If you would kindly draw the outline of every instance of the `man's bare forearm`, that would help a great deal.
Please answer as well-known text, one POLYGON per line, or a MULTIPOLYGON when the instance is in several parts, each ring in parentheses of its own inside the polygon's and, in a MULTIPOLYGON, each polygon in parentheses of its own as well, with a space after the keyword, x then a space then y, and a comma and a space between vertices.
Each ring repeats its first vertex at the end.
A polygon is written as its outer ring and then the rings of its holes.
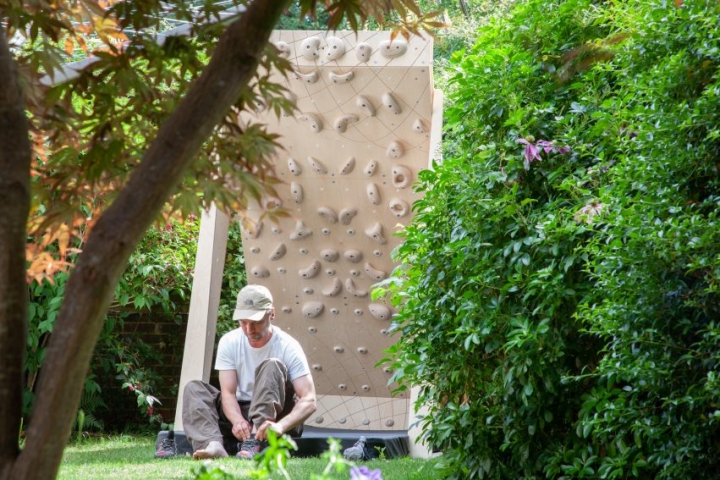
POLYGON ((221 396, 222 402, 222 408, 225 415, 230 422, 234 425, 238 422, 244 419, 238 402, 236 397, 234 393, 222 392, 221 396))
POLYGON ((316 404, 316 399, 314 395, 301 398, 299 400, 289 414, 277 422, 282 427, 282 431, 285 432, 301 424, 315 412, 317 407, 316 404))

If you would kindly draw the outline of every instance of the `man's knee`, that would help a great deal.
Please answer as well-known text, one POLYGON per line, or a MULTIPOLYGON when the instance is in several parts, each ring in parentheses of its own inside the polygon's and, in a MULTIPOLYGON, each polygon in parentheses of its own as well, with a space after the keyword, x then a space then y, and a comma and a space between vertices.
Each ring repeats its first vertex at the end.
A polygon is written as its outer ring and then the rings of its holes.
POLYGON ((196 396, 203 393, 208 391, 208 384, 200 380, 191 380, 184 386, 183 393, 184 397, 192 396, 196 396))
POLYGON ((286 368, 286 367, 282 360, 278 358, 272 357, 263 361, 259 366, 261 367, 265 365, 272 366, 278 366, 276 367, 286 368))
POLYGON ((289 375, 287 367, 281 359, 277 358, 269 358, 262 362, 256 369, 255 373, 256 379, 265 378, 274 378, 278 381, 284 382, 287 381, 289 375))
POLYGON ((269 358, 264 361, 258 366, 256 370, 256 374, 260 372, 271 373, 279 372, 282 376, 287 377, 289 373, 286 365, 281 359, 277 358, 269 358))

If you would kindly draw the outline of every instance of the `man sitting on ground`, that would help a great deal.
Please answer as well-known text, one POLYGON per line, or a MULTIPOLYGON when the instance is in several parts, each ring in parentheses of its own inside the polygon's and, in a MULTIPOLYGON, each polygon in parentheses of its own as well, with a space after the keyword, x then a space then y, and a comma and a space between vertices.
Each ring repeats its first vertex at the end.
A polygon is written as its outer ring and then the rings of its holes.
POLYGON ((258 285, 248 285, 239 292, 233 319, 240 321, 240 327, 222 336, 218 345, 215 368, 219 373, 220 390, 204 382, 196 380, 189 382, 184 389, 182 415, 184 430, 193 447, 195 459, 215 458, 228 456, 225 445, 239 442, 237 457, 251 459, 263 449, 270 428, 279 434, 301 435, 304 421, 317 409, 315 388, 306 357, 299 343, 295 339, 272 324, 275 316, 272 295, 266 287, 258 285))

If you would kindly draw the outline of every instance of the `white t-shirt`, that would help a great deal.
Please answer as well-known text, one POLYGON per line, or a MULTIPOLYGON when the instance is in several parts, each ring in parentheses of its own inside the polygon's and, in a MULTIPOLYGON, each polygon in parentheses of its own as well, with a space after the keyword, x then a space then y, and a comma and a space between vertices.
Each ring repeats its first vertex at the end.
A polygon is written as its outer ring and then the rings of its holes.
POLYGON ((273 336, 267 344, 259 348, 252 347, 247 338, 240 328, 234 330, 222 336, 218 345, 215 367, 216 370, 237 370, 238 384, 236 395, 238 401, 250 401, 254 388, 255 368, 268 358, 276 358, 280 360, 286 365, 291 381, 310 373, 308 362, 299 342, 273 324, 273 336))

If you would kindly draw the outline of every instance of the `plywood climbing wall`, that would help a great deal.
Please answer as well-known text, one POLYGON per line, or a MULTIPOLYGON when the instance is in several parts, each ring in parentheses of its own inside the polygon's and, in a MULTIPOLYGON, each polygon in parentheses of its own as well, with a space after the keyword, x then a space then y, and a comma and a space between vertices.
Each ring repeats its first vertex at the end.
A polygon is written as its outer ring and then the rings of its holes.
POLYGON ((295 67, 295 74, 283 81, 292 92, 300 112, 294 117, 277 118, 271 113, 260 119, 268 123, 270 130, 281 134, 284 149, 273 159, 278 176, 285 182, 279 188, 279 198, 264 199, 267 209, 282 204, 292 216, 278 224, 260 220, 260 207, 251 208, 249 215, 256 225, 244 230, 243 241, 249 282, 264 284, 274 293, 277 312, 276 323, 300 341, 309 357, 319 399, 318 411, 306 424, 331 428, 407 430, 409 402, 403 394, 393 399, 387 383, 391 373, 388 367, 375 366, 394 339, 387 334, 393 312, 389 305, 370 298, 372 285, 386 278, 394 267, 390 252, 403 240, 395 234, 412 219, 411 205, 418 195, 411 189, 419 171, 428 167, 431 156, 433 123, 433 118, 432 41, 420 38, 390 40, 389 32, 343 32, 277 31, 271 39, 295 67))

